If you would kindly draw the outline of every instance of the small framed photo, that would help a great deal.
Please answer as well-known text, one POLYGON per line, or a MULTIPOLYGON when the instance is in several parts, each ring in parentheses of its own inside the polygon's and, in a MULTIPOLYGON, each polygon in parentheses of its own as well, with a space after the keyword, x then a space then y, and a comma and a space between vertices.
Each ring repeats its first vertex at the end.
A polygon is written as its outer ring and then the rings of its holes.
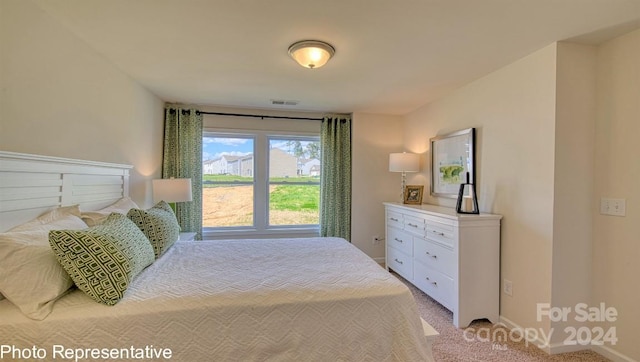
POLYGON ((405 187, 404 198, 404 204, 414 204, 421 205, 423 196, 423 191, 424 185, 408 185, 405 187))

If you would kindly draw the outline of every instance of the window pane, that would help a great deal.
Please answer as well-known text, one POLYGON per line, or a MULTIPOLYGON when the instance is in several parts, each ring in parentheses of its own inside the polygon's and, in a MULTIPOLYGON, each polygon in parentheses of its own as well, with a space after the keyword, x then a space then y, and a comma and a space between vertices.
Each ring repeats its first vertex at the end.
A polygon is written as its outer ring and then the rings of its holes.
POLYGON ((254 143, 253 138, 227 137, 203 137, 203 179, 203 227, 224 227, 253 226, 254 184, 254 161, 253 157, 254 143))
POLYGON ((300 138, 278 139, 270 138, 269 143, 269 225, 300 225, 319 224, 319 199, 320 167, 319 140, 315 138, 300 138))
POLYGON ((269 200, 269 217, 271 225, 294 225, 319 224, 319 194, 320 190, 319 185, 270 185, 269 200))

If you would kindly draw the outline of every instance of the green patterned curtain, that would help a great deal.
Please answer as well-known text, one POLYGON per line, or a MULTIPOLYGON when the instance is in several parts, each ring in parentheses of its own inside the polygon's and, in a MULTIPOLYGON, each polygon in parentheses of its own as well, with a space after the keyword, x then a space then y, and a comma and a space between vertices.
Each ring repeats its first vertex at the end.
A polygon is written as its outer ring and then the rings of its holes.
POLYGON ((344 116, 324 117, 321 128, 321 168, 320 213, 320 236, 328 236, 341 237, 347 240, 351 239, 351 182, 352 178, 351 169, 351 117, 344 116))
POLYGON ((196 232, 196 240, 201 240, 202 224, 202 116, 196 109, 183 109, 179 107, 166 106, 165 113, 164 146, 162 178, 191 178, 193 202, 176 203, 176 216, 183 232, 196 232))

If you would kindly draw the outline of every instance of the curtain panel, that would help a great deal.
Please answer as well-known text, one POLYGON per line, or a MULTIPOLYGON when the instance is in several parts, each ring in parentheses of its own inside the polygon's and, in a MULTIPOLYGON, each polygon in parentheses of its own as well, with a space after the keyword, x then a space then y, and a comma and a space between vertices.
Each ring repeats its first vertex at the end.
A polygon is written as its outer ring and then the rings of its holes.
POLYGON ((350 241, 351 237, 351 194, 352 181, 351 116, 338 116, 324 117, 321 128, 321 167, 320 214, 320 236, 326 236, 341 237, 350 241))
POLYGON ((202 236, 202 128, 202 114, 194 109, 185 109, 178 107, 166 107, 165 113, 164 144, 162 178, 191 178, 193 202, 176 203, 176 216, 183 232, 196 232, 195 240, 200 240, 202 236))

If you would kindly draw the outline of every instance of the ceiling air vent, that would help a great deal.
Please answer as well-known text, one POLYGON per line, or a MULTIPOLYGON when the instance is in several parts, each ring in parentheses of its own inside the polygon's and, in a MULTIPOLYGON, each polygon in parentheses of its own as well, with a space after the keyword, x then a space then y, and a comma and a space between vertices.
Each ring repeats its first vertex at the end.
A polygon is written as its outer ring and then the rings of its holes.
POLYGON ((294 100, 274 100, 272 99, 271 101, 272 105, 294 106, 298 105, 299 102, 294 100))

